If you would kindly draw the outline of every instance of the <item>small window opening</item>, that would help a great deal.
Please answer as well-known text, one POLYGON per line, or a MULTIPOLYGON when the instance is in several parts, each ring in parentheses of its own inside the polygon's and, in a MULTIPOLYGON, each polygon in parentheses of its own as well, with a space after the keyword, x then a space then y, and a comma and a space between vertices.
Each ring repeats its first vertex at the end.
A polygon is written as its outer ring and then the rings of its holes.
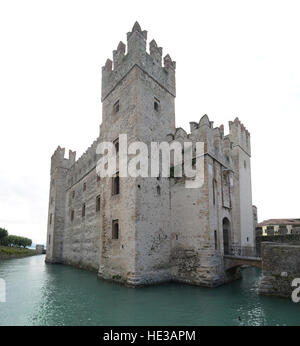
POLYGON ((83 183, 83 191, 86 191, 86 183, 83 183))
POLYGON ((117 172, 115 177, 112 178, 112 194, 114 195, 118 195, 120 190, 119 176, 119 172, 117 172))
POLYGON ((97 173, 97 176, 96 181, 99 182, 100 182, 100 177, 97 173))
POLYGON ((82 206, 82 217, 85 217, 86 207, 85 202, 82 206))
POLYGON ((119 239, 119 221, 117 220, 113 220, 112 225, 112 239, 119 239))
POLYGON ((72 208, 70 218, 72 222, 74 219, 74 211, 72 208))
POLYGON ((99 194, 96 198, 96 212, 99 212, 100 210, 100 203, 101 201, 100 196, 99 194))
POLYGON ((158 112, 160 109, 160 101, 156 98, 154 98, 154 110, 158 112))
POLYGON ((161 193, 161 189, 159 185, 157 185, 157 194, 160 195, 161 193))
POLYGON ((119 138, 118 138, 113 142, 115 149, 117 155, 119 152, 119 138))
POLYGON ((114 113, 118 113, 120 108, 119 104, 119 100, 118 100, 114 103, 113 107, 114 113))
POLYGON ((214 238, 215 246, 215 250, 219 249, 218 248, 217 236, 217 232, 215 229, 214 234, 214 238))
POLYGON ((51 226, 52 222, 52 214, 50 214, 50 219, 49 223, 51 226))
POLYGON ((75 197, 75 190, 73 190, 72 193, 72 199, 76 198, 75 197))

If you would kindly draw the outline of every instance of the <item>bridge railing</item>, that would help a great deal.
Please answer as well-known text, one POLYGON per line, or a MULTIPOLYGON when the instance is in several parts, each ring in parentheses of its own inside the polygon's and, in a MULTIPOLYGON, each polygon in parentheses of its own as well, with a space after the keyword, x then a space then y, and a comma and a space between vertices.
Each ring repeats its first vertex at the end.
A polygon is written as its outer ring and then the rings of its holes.
POLYGON ((236 256, 243 257, 261 257, 260 251, 261 250, 255 247, 245 246, 235 245, 231 245, 228 249, 224 249, 224 255, 236 256))

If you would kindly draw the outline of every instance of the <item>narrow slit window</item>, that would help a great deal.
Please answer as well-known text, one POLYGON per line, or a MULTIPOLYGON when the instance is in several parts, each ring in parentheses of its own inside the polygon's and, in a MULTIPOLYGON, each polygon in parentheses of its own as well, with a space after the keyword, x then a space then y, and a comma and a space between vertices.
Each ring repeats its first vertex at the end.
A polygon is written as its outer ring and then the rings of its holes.
POLYGON ((115 176, 115 177, 112 178, 112 194, 114 195, 118 195, 120 191, 120 185, 119 172, 117 172, 115 176))
POLYGON ((117 140, 114 140, 113 145, 114 143, 115 150, 117 155, 119 152, 119 138, 115 139, 117 140))
POLYGON ((86 183, 83 183, 83 191, 86 191, 86 183))
POLYGON ((155 96, 154 101, 154 110, 158 112, 160 109, 160 102, 155 96))
POLYGON ((112 225, 112 239, 119 239, 119 220, 113 220, 112 225))
POLYGON ((85 202, 82 206, 82 217, 85 217, 86 207, 85 202))
POLYGON ((217 236, 217 232, 215 229, 214 234, 214 238, 215 246, 215 250, 219 249, 218 248, 218 241, 217 236))
POLYGON ((157 186, 157 194, 160 195, 161 193, 161 188, 158 184, 157 186))
POLYGON ((113 108, 114 113, 118 113, 120 108, 119 101, 120 100, 118 100, 114 103, 113 108))
POLYGON ((101 200, 100 199, 100 195, 96 197, 96 212, 99 212, 100 210, 100 204, 101 200))
POLYGON ((73 222, 74 218, 74 211, 72 208, 70 216, 71 222, 73 222))

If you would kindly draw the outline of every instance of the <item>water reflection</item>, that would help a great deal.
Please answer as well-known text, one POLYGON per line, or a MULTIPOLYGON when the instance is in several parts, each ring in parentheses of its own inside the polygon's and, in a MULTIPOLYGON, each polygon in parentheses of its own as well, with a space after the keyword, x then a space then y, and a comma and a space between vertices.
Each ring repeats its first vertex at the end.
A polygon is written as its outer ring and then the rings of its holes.
POLYGON ((6 280, 7 288, 7 303, 0 303, 0 325, 278 325, 299 325, 300 304, 294 304, 290 300, 270 297, 259 297, 257 291, 260 272, 258 268, 250 268, 243 270, 243 279, 234 283, 214 289, 178 284, 167 284, 137 289, 132 289, 98 280, 95 273, 88 272, 67 266, 61 265, 45 265, 43 255, 28 258, 4 261, 0 262, 0 276, 6 280))

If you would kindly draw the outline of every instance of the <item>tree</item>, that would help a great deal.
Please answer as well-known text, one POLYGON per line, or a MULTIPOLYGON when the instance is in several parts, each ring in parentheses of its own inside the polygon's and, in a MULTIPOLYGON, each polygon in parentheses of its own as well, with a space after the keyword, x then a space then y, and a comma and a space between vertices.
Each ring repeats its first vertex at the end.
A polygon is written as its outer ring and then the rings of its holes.
POLYGON ((2 244, 4 242, 8 235, 8 231, 6 229, 2 228, 0 228, 0 244, 2 244))

